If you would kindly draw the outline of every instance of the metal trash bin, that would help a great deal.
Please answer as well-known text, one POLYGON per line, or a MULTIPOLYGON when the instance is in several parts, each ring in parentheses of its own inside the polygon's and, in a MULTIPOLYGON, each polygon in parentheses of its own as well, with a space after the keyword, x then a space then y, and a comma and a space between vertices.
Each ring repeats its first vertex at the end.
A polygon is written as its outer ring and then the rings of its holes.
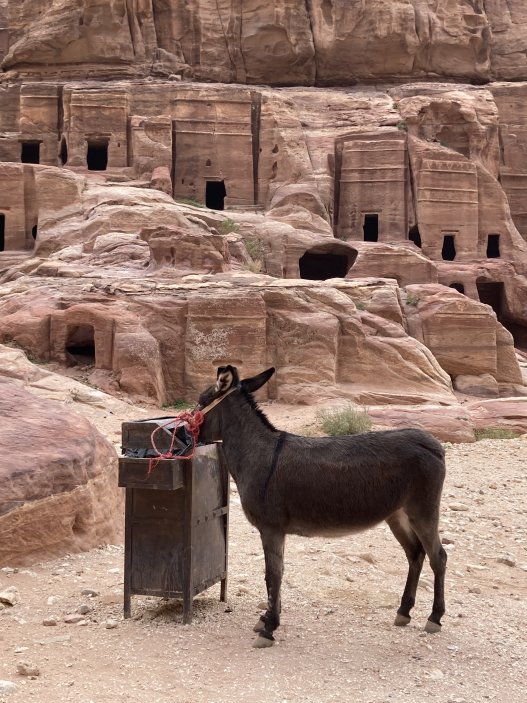
MULTIPOLYGON (((125 520, 124 618, 131 617, 131 595, 149 595, 171 598, 183 598, 183 622, 190 623, 192 619, 192 601, 195 596, 219 581, 221 585, 220 600, 226 600, 227 577, 229 502, 229 475, 220 444, 197 446, 193 460, 161 459, 148 477, 149 459, 124 456, 119 459, 119 486, 126 488, 125 520)), ((139 450, 150 446, 150 434, 160 424, 154 420, 122 423, 122 450, 139 450)), ((156 433, 156 445, 160 451, 167 451, 171 437, 166 433, 156 433)))

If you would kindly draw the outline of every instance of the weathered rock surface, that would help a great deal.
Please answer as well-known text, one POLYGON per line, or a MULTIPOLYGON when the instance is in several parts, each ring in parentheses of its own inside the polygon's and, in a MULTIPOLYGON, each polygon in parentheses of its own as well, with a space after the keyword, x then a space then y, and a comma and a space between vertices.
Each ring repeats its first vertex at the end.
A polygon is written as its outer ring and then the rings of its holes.
POLYGON ((151 0, 147 2, 102 4, 89 0, 54 3, 49 0, 9 2, 2 47, 4 69, 51 74, 59 68, 66 74, 81 75, 89 70, 92 75, 180 75, 225 82, 318 85, 347 84, 355 80, 414 76, 447 77, 483 82, 493 78, 512 80, 525 78, 527 67, 525 52, 527 13, 521 0, 481 0, 469 3, 462 0, 431 3, 424 0, 372 0, 367 4, 342 0, 312 0, 300 6, 288 0, 264 4, 249 0, 242 4, 214 3, 195 0, 182 4, 176 0, 151 0))
POLYGON ((311 403, 324 398, 339 396, 379 402, 412 402, 433 397, 454 403, 450 380, 427 349, 404 331, 402 313, 395 283, 343 281, 335 286, 317 282, 281 281, 260 276, 250 285, 229 281, 201 281, 194 275, 191 282, 171 283, 115 280, 110 287, 96 283, 90 290, 75 279, 64 279, 59 287, 44 283, 22 297, 15 294, 22 284, 22 278, 4 287, 5 296, 0 296, 0 335, 26 347, 35 355, 112 371, 122 391, 155 398, 160 402, 184 398, 191 399, 209 382, 211 369, 227 359, 239 359, 244 373, 253 373, 269 362, 278 367, 277 378, 270 387, 271 396, 287 402, 311 403), (75 351, 82 345, 93 349, 85 358, 75 351))
POLYGON ((3 373, 0 378, 1 395, 0 404, 3 419, 0 431, 1 458, 0 465, 0 564, 25 564, 73 550, 84 550, 116 538, 119 533, 121 497, 116 486, 116 458, 114 449, 84 418, 55 402, 39 398, 23 389, 20 385, 7 381, 3 373))

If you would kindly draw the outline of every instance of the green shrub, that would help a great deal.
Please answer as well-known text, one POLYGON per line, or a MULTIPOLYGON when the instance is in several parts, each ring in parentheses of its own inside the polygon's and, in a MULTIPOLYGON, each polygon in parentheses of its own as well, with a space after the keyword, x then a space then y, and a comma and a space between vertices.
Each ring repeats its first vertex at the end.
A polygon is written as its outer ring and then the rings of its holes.
POLYGON ((261 260, 253 260, 249 262, 248 262, 246 266, 247 270, 248 270, 253 273, 260 273, 262 270, 262 264, 261 260))
POLYGON ((173 402, 162 405, 162 408, 165 409, 186 410, 194 407, 194 404, 182 399, 178 399, 173 402))
POLYGON ((418 303, 420 299, 419 296, 408 293, 407 296, 406 300, 406 304, 412 306, 417 306, 418 303))
POLYGON ((262 271, 265 252, 264 244, 258 238, 251 237, 247 238, 244 238, 244 242, 247 252, 252 260, 246 264, 246 268, 253 273, 258 273, 262 271))
POLYGON ((327 435, 334 436, 363 433, 370 430, 372 426, 372 420, 366 411, 358 407, 354 406, 350 403, 346 407, 332 410, 323 410, 317 415, 323 430, 327 435))
POLYGON ((239 232, 239 225, 231 219, 227 218, 220 223, 219 228, 221 234, 228 234, 233 232, 235 233, 239 232))
POLYGON ((184 197, 182 198, 177 198, 176 202, 180 203, 181 204, 188 205, 201 208, 203 208, 206 206, 204 204, 192 197, 184 197))
POLYGON ((488 428, 475 429, 474 433, 477 441, 485 439, 514 439, 521 435, 518 431, 497 427, 486 427, 488 428))
POLYGON ((255 261, 260 261, 264 258, 265 251, 263 243, 257 238, 245 238, 244 240, 245 246, 250 257, 255 261))
POLYGON ((408 126, 406 122, 405 121, 401 121, 396 124, 398 130, 406 132, 408 131, 408 126))

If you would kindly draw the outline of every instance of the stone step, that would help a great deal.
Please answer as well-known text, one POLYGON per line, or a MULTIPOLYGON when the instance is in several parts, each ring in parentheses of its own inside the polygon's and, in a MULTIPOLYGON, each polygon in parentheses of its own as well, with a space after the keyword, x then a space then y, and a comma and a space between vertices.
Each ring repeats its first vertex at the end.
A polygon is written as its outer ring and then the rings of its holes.
POLYGON ((12 267, 22 263, 33 256, 33 252, 28 250, 18 251, 8 251, 10 250, 0 252, 0 273, 3 273, 12 267))

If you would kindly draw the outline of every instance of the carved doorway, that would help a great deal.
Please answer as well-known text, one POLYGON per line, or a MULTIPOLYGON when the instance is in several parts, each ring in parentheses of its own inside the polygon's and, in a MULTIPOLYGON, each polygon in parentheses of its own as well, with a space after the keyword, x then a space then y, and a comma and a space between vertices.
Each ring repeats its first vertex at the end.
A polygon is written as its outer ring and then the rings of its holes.
POLYGON ((364 241, 373 242, 377 242, 379 233, 379 218, 378 214, 365 214, 364 217, 363 231, 364 233, 364 241))
POLYGON ((94 325, 84 324, 68 326, 65 349, 67 359, 70 365, 75 365, 94 366, 96 362, 96 358, 94 334, 94 325))
POLYGON ((347 274, 350 268, 350 262, 348 257, 344 255, 325 253, 318 254, 307 252, 299 259, 300 278, 304 279, 313 280, 327 280, 333 278, 344 278, 347 274))
POLYGON ((21 142, 21 162, 31 164, 40 164, 40 142, 27 141, 29 142, 21 142))
POLYGON ((224 201, 227 194, 224 181, 206 181, 206 206, 211 209, 220 210, 224 210, 224 201))
POLYGON ((109 139, 101 139, 99 140, 88 140, 87 153, 87 164, 88 170, 95 171, 103 171, 107 169, 108 161, 108 149, 109 139))

